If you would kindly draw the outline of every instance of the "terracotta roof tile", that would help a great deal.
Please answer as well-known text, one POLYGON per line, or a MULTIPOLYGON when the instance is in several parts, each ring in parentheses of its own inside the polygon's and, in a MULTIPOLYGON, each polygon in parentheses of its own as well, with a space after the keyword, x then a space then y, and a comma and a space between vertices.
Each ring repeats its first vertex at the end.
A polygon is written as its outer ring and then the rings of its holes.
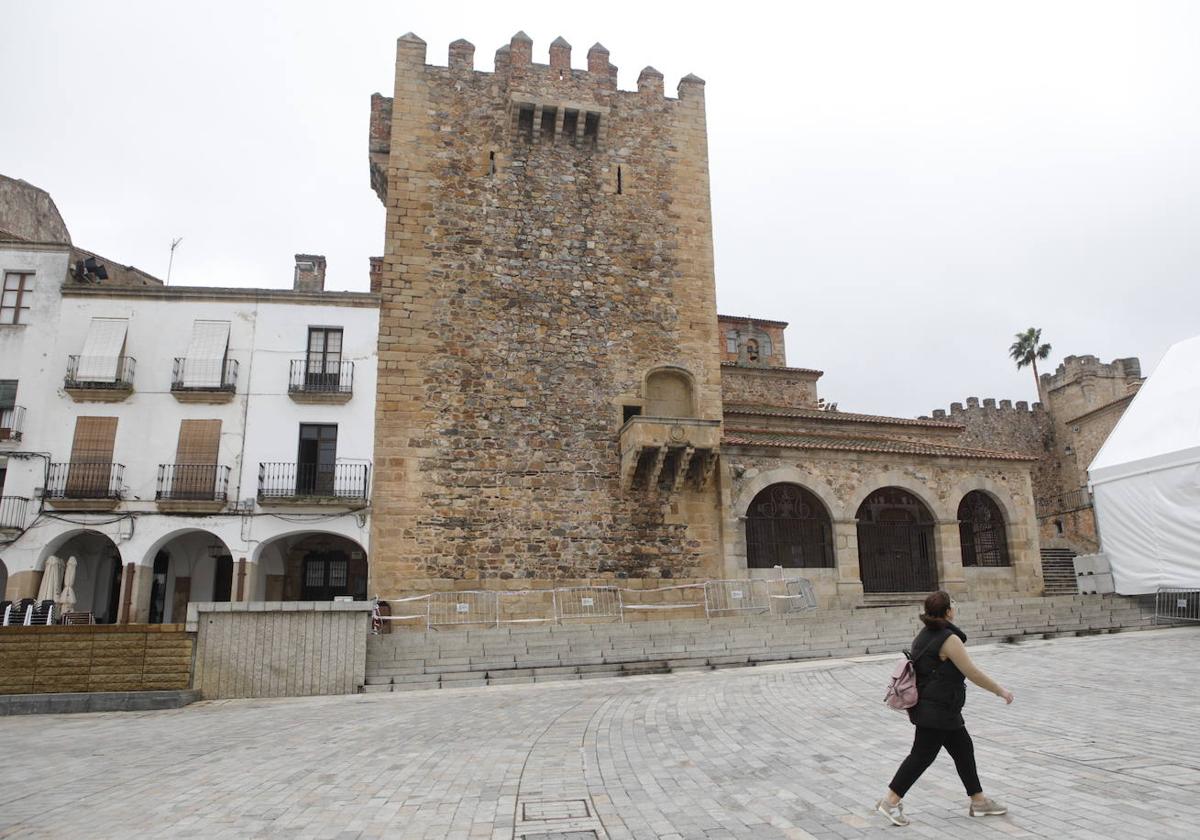
POLYGON ((736 368, 740 370, 753 371, 778 371, 799 372, 820 375, 824 375, 823 371, 815 369, 781 366, 759 365, 754 366, 742 365, 736 362, 728 361, 721 361, 722 368, 736 368))
POLYGON ((763 430, 726 430, 722 443, 732 446, 755 446, 779 448, 901 454, 988 460, 1035 461, 1034 457, 1008 452, 1001 452, 934 443, 861 437, 843 437, 802 434, 792 434, 763 430))
POLYGON ((805 419, 834 422, 913 426, 926 428, 963 429, 964 425, 950 421, 904 418, 795 407, 726 403, 723 409, 724 415, 743 416, 763 416, 805 419))

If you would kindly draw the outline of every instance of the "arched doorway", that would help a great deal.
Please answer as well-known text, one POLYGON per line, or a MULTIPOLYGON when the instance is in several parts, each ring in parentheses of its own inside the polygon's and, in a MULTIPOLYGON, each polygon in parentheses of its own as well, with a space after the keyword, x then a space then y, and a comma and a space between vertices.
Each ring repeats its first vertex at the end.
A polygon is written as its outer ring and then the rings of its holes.
POLYGON ((960 540, 962 552, 962 566, 967 567, 1002 567, 1011 565, 1008 550, 1005 519, 999 505, 986 492, 975 490, 966 494, 961 501, 957 513, 960 525, 960 540))
POLYGON ((749 568, 793 568, 834 567, 834 561, 831 519, 825 507, 813 493, 796 484, 778 483, 767 487, 757 494, 746 512, 747 564, 749 568))
POLYGON ((924 503, 909 491, 896 487, 885 487, 870 493, 857 510, 858 547, 861 577, 864 593, 913 592, 928 592, 937 588, 937 574, 934 550, 934 523, 932 515, 924 503))
POLYGON ((356 542, 340 535, 321 533, 308 533, 280 537, 264 545, 259 554, 261 585, 259 589, 265 601, 318 601, 348 598, 366 601, 368 566, 366 551, 356 542))
POLYGON ((7 599, 7 591, 8 573, 7 568, 3 560, 0 560, 0 600, 4 600, 7 599))
POLYGON ((233 557, 223 541, 207 531, 193 530, 172 534, 154 551, 148 617, 149 623, 185 623, 188 602, 227 602, 232 600, 233 582, 233 557))
POLYGON ((120 553, 115 543, 105 535, 95 531, 79 531, 69 536, 55 547, 45 551, 42 560, 43 570, 46 557, 55 554, 66 563, 70 557, 75 557, 77 562, 73 589, 76 599, 72 612, 92 613, 97 624, 116 624, 121 593, 122 565, 120 553))

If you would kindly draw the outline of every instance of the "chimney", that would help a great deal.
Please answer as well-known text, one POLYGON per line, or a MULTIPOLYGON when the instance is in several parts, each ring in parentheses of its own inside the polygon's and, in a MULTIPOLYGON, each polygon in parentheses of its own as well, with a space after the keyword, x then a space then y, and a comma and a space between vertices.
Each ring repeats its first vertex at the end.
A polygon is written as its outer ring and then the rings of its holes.
POLYGON ((326 259, 323 255, 295 254, 295 260, 294 283, 293 287, 294 291, 303 292, 324 292, 326 265, 326 259))
POLYGON ((369 277, 369 289, 371 293, 377 294, 381 293, 382 283, 383 257, 369 257, 370 270, 369 277))

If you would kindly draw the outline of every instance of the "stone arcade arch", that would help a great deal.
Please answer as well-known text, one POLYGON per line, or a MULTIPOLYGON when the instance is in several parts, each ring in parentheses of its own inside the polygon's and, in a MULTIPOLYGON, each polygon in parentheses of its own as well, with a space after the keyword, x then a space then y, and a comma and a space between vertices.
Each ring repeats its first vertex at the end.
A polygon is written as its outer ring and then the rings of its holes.
POLYGON ((44 547, 37 568, 44 570, 47 557, 56 554, 66 563, 73 555, 77 561, 74 589, 76 600, 73 611, 92 613, 99 624, 117 623, 120 602, 123 567, 119 548, 109 537, 97 531, 82 529, 61 534, 44 547))
POLYGON ((832 522, 828 511, 816 495, 799 485, 790 483, 776 483, 760 491, 751 502, 745 517, 747 561, 748 568, 771 568, 777 565, 787 568, 834 568, 832 522))
POLYGON ((926 504, 913 493, 903 488, 888 485, 871 492, 860 505, 856 515, 861 578, 864 593, 913 592, 927 592, 937 588, 938 579, 935 552, 934 518, 926 504))
POLYGON ((980 490, 972 490, 963 496, 958 508, 962 565, 966 567, 1005 567, 1011 565, 1007 536, 1007 524, 1001 508, 988 492, 980 490))
POLYGON ((319 601, 342 597, 364 600, 368 597, 368 561, 366 552, 359 543, 347 537, 332 533, 312 531, 282 535, 264 543, 257 552, 257 566, 260 579, 257 590, 265 601, 319 601))
POLYGON ((186 607, 189 602, 227 602, 233 600, 234 568, 232 553, 223 540, 210 532, 199 528, 172 532, 161 539, 148 553, 148 563, 152 565, 148 613, 148 623, 183 623, 186 619, 186 607))

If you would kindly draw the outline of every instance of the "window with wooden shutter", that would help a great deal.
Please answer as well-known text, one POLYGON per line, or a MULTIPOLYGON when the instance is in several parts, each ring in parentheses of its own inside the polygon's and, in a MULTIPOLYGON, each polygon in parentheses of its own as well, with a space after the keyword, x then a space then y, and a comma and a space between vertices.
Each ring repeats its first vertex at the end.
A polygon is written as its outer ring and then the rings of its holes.
POLYGON ((113 456, 118 418, 82 416, 76 419, 70 464, 67 481, 67 495, 75 498, 104 497, 109 494, 111 479, 113 456))
POLYGON ((171 492, 174 498, 189 499, 209 499, 214 498, 221 429, 221 419, 207 420, 181 420, 180 425, 171 492))

